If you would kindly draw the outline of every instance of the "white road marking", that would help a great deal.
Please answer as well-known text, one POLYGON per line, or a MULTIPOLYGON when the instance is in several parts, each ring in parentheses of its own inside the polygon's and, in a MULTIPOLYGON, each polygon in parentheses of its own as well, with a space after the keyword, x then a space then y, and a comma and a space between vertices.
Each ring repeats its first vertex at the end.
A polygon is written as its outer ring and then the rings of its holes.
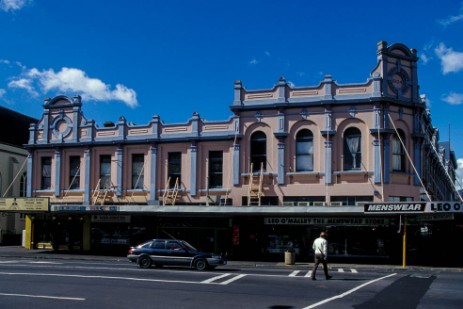
POLYGON ((25 264, 23 263, 32 264, 61 264, 59 265, 65 264, 60 262, 43 261, 39 261, 21 260, 8 260, 6 261, 0 261, 0 264, 11 264, 18 263, 25 264))
POLYGON ((209 279, 202 281, 202 283, 211 283, 215 281, 228 276, 232 274, 229 273, 225 273, 227 274, 218 275, 220 276, 213 277, 209 279))
POLYGON ((0 296, 7 296, 20 297, 39 298, 53 299, 62 300, 69 300, 82 301, 86 300, 85 298, 69 297, 50 296, 46 295, 38 295, 20 294, 4 293, 0 293, 0 296))
POLYGON ((226 285, 241 278, 246 276, 246 274, 237 275, 226 281, 219 283, 214 283, 212 282, 230 275, 232 274, 225 274, 200 282, 195 281, 175 280, 151 279, 141 278, 123 277, 103 276, 81 275, 60 274, 52 273, 22 273, 4 272, 0 272, 1 275, 12 275, 35 276, 49 276, 75 278, 88 278, 101 279, 124 280, 134 281, 153 282, 173 283, 196 284, 215 284, 226 285))
POLYGON ((379 278, 369 281, 361 285, 346 292, 332 297, 321 301, 311 305, 303 308, 304 309, 309 309, 317 307, 325 304, 334 300, 342 298, 366 286, 381 280, 397 275, 397 273, 394 273, 389 275, 379 278))
POLYGON ((222 285, 226 285, 241 278, 246 276, 246 274, 240 274, 242 275, 238 275, 226 281, 219 283, 222 285))
POLYGON ((203 284, 200 282, 191 281, 173 280, 150 279, 141 278, 123 277, 104 276, 80 275, 61 274, 51 273, 22 273, 4 272, 0 272, 1 275, 12 275, 35 276, 65 277, 72 278, 84 278, 103 279, 124 280, 135 281, 154 282, 175 283, 198 284, 203 284))
MULTIPOLYGON (((294 271, 287 276, 291 277, 297 277, 297 276, 300 272, 301 271, 298 270, 294 271)), ((312 271, 313 270, 309 270, 304 276, 305 277, 311 277, 312 271)), ((343 273, 346 271, 342 268, 338 268, 337 272, 342 273, 343 273)), ((351 269, 349 270, 353 273, 357 273, 359 272, 355 269, 351 269)))

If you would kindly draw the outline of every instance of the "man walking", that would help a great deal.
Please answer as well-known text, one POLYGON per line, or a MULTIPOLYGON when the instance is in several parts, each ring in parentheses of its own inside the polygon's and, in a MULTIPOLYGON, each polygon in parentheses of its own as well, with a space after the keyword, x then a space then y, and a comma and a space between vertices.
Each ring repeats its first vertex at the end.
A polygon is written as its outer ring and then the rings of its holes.
POLYGON ((316 280, 316 272, 318 267, 321 262, 323 266, 326 279, 328 280, 332 278, 333 277, 328 274, 327 259, 327 247, 326 232, 322 231, 320 234, 320 237, 314 240, 312 248, 314 252, 314 264, 312 272, 311 277, 312 280, 316 280))

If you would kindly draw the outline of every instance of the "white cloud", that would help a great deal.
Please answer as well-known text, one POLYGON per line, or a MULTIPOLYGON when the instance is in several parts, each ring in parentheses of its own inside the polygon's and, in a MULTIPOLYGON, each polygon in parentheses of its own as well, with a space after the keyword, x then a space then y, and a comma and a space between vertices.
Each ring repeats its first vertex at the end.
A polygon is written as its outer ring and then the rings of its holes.
POLYGON ((0 0, 0 9, 6 12, 12 12, 20 10, 28 4, 32 2, 32 0, 0 0))
POLYGON ((105 101, 121 101, 131 108, 136 107, 138 104, 135 91, 121 84, 117 84, 115 89, 111 89, 111 86, 96 78, 89 78, 86 73, 80 69, 63 67, 60 71, 56 72, 52 69, 44 70, 41 71, 35 68, 25 71, 20 77, 12 81, 7 85, 12 88, 18 88, 23 89, 34 95, 38 95, 36 88, 40 88, 44 92, 56 91, 65 92, 72 92, 72 95, 79 94, 86 100, 105 101))
POLYGON ((458 93, 452 92, 444 96, 442 100, 452 105, 458 105, 463 104, 463 95, 462 93, 458 93))
POLYGON ((423 64, 427 64, 430 60, 431 58, 427 56, 428 55, 423 53, 420 57, 421 61, 422 59, 423 64))
POLYGON ((250 62, 249 60, 249 64, 252 65, 256 65, 261 61, 259 61, 255 58, 253 58, 250 62))
POLYGON ((463 5, 462 5, 457 15, 450 16, 444 19, 440 20, 439 19, 439 23, 443 26, 446 27, 458 21, 463 20, 463 5))
POLYGON ((36 97, 37 96, 39 95, 37 91, 34 89, 33 85, 33 81, 26 78, 19 78, 21 79, 14 80, 8 83, 8 87, 10 88, 23 89, 27 91, 32 95, 36 97))
POLYGON ((455 72, 459 72, 457 71, 463 70, 463 52, 456 52, 451 48, 447 48, 444 43, 440 43, 438 47, 435 48, 435 52, 438 57, 441 61, 442 70, 444 75, 448 73, 455 72))
POLYGON ((6 90, 0 88, 0 98, 1 98, 5 95, 6 91, 6 90))

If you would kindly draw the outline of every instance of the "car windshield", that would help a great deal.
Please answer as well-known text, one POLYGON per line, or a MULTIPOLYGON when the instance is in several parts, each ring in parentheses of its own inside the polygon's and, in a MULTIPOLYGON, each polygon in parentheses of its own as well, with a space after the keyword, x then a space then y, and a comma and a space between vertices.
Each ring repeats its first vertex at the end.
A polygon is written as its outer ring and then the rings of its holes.
POLYGON ((198 251, 197 249, 187 242, 185 241, 181 241, 182 244, 186 247, 187 247, 188 250, 193 251, 198 251))

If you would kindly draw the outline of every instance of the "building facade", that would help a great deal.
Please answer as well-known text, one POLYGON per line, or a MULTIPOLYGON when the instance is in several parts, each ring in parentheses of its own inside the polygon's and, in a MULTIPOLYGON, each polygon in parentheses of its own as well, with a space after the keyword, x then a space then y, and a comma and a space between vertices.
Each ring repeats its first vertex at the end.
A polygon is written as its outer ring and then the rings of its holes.
MULTIPOLYGON (((27 176, 26 165, 28 153, 23 146, 28 140, 30 123, 38 120, 15 112, 6 108, 0 107, 0 198, 17 197, 26 197, 26 180, 27 176), (10 133, 15 131, 15 135, 10 133)), ((25 227, 24 215, 16 212, 2 212, 0 216, 0 245, 20 245, 22 233, 25 227)))
MULTIPOLYGON (((366 82, 340 85, 328 74, 317 86, 295 87, 282 78, 271 89, 247 90, 241 81, 234 82, 234 100, 230 108, 232 115, 226 121, 206 121, 196 113, 185 123, 165 124, 157 114, 145 125, 133 125, 121 116, 117 123, 107 123, 102 128, 83 116, 81 97, 58 96, 45 101, 42 119, 30 127, 27 192, 29 197, 49 198, 51 211, 28 215, 29 244, 31 248, 40 243, 53 242, 56 247, 84 250, 104 250, 121 248, 149 238, 170 236, 187 239, 204 249, 229 252, 232 257, 270 259, 291 248, 304 259, 310 255, 310 243, 321 229, 330 229, 330 253, 335 256, 371 255, 381 257, 396 257, 400 249, 397 233, 402 217, 395 215, 373 216, 364 213, 364 205, 383 202, 452 201, 457 197, 454 188, 456 161, 450 147, 439 147, 438 130, 432 126, 431 117, 419 92, 416 51, 401 44, 378 42, 377 63, 366 82)), ((437 224, 412 216, 409 222, 417 222, 417 228, 437 224)))

